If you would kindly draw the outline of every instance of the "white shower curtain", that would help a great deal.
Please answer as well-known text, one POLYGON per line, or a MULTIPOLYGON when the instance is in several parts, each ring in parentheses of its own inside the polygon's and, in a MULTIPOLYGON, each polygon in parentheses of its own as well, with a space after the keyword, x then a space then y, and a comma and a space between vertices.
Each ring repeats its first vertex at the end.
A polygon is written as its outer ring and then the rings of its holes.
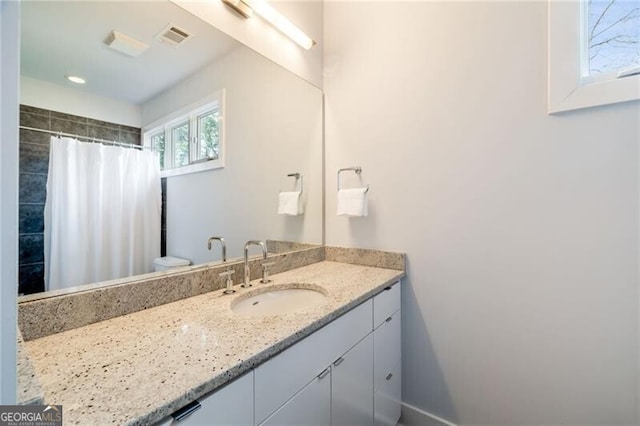
POLYGON ((81 142, 73 139, 52 137, 45 209, 45 290, 55 290, 77 285, 113 279, 152 271, 153 258, 160 256, 161 209, 161 188, 159 162, 156 154, 151 151, 81 142))

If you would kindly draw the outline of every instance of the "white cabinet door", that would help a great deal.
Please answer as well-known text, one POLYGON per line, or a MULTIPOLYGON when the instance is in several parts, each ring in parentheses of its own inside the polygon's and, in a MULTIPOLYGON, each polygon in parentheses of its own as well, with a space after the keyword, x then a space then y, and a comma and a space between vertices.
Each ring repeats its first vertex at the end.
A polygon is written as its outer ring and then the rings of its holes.
POLYGON ((395 426, 400 418, 401 412, 401 385, 400 366, 398 365, 388 372, 385 381, 375 392, 374 400, 375 412, 375 426, 395 426))
POLYGON ((399 419, 401 408, 401 310, 389 317, 374 331, 374 403, 375 425, 395 425, 399 419))
POLYGON ((331 381, 329 368, 306 386, 263 422, 260 426, 326 426, 330 425, 331 417, 331 381))
POLYGON ((372 301, 368 300, 305 338, 259 366, 255 370, 255 407, 256 423, 260 423, 273 413, 341 355, 351 348, 372 330, 372 301))
POLYGON ((336 426, 351 425, 349 426, 364 425, 371 426, 373 422, 373 334, 369 334, 362 341, 333 363, 331 374, 332 385, 331 390, 331 423, 336 426))
POLYGON ((252 425, 254 423, 253 402, 253 371, 245 374, 231 383, 199 399, 201 407, 189 415, 178 421, 170 417, 161 422, 160 425, 185 426, 237 425, 240 426, 252 425))
POLYGON ((374 390, 384 384, 387 376, 396 365, 399 365, 401 354, 401 323, 400 312, 397 313, 387 318, 374 332, 374 390))

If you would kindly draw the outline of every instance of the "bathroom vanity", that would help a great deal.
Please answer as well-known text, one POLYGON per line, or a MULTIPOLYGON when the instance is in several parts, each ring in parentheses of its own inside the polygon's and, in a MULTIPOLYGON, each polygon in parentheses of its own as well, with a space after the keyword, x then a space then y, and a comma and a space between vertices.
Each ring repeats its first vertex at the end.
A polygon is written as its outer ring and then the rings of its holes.
MULTIPOLYGON (((391 269, 344 262, 359 259, 343 249, 332 252, 328 248, 323 260, 272 275, 272 282, 267 284, 252 280, 253 287, 244 289, 237 285, 235 295, 225 295, 218 290, 27 341, 23 344, 42 388, 46 404, 63 404, 65 424, 243 424, 373 424, 395 424, 400 413, 400 280, 404 275, 404 256, 391 269), (325 296, 321 301, 291 312, 275 313, 238 313, 236 307, 242 301, 261 292, 284 288, 315 288, 325 296), (199 405, 198 409, 178 422, 170 414, 184 414, 199 405)), ((375 264, 380 262, 372 259, 360 263, 375 264)))
POLYGON ((378 294, 222 388, 203 397, 162 421, 162 425, 178 424, 183 425, 214 424, 237 425, 280 425, 285 424, 334 425, 395 425, 400 416, 400 282, 395 282, 378 294))

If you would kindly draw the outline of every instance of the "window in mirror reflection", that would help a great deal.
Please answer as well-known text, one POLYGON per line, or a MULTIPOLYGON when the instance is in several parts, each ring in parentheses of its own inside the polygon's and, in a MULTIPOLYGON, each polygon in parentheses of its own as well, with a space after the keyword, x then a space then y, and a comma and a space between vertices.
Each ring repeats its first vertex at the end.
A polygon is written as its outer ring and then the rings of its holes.
POLYGON ((179 113, 172 114, 155 122, 150 127, 145 129, 143 138, 146 146, 150 146, 153 150, 159 153, 159 159, 163 176, 170 176, 215 168, 223 167, 223 103, 222 98, 224 94, 223 90, 200 101, 189 107, 181 109, 179 113))
POLYGON ((199 144, 196 161, 206 159, 217 159, 219 155, 219 129, 218 125, 219 115, 219 111, 215 110, 202 115, 198 119, 199 136, 198 140, 199 144))
POLYGON ((165 141, 164 132, 160 132, 153 135, 150 137, 152 150, 153 150, 159 153, 160 166, 163 170, 165 167, 164 155, 165 153, 165 141))
POLYGON ((171 129, 171 138, 174 156, 173 159, 173 167, 179 167, 189 165, 189 122, 185 122, 176 126, 171 129))

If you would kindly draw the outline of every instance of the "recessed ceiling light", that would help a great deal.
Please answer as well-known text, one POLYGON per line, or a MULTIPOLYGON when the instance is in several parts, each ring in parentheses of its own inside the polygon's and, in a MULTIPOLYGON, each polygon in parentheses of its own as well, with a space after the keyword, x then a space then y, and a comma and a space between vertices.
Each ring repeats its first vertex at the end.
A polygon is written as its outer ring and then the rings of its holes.
POLYGON ((77 84, 85 84, 86 82, 86 80, 80 77, 71 75, 67 75, 64 77, 70 81, 77 84))

